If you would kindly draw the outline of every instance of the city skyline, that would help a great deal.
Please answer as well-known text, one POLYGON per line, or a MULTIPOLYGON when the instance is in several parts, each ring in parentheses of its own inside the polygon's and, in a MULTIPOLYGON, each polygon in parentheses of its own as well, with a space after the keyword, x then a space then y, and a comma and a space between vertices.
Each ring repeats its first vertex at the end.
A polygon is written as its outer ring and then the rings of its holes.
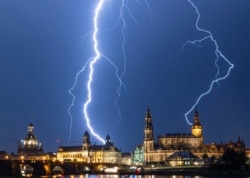
MULTIPOLYGON (((145 111, 148 103, 150 105, 156 134, 160 134, 168 132, 186 132, 191 129, 185 120, 184 114, 189 110, 199 95, 207 89, 216 73, 214 47, 210 42, 199 47, 188 45, 182 50, 182 46, 186 41, 202 37, 204 35, 195 29, 195 22, 197 17, 194 10, 187 1, 148 1, 149 9, 143 1, 131 1, 127 4, 133 16, 126 12, 127 31, 126 42, 127 69, 123 79, 128 91, 122 90, 121 96, 118 102, 123 120, 120 121, 118 112, 115 106, 116 91, 118 83, 115 77, 113 68, 103 60, 98 64, 93 85, 94 100, 89 110, 92 125, 97 133, 104 137, 109 134, 116 146, 125 151, 130 151, 143 141, 143 132, 145 111)), ((58 2, 42 1, 13 2, 1 1, 0 18, 1 26, 0 31, 0 69, 1 73, 0 112, 1 123, 0 130, 0 150, 5 150, 9 152, 16 152, 17 146, 16 141, 25 137, 27 124, 31 121, 35 126, 35 133, 37 137, 43 144, 45 151, 56 151, 59 145, 66 145, 69 134, 70 119, 67 111, 72 99, 68 92, 74 82, 75 76, 94 51, 90 48, 93 10, 97 2, 78 2, 72 3, 65 1, 58 2)), ((249 147, 250 143, 248 126, 250 113, 249 108, 249 82, 250 74, 248 70, 249 60, 248 46, 250 27, 250 16, 248 10, 250 3, 246 0, 239 2, 233 0, 216 2, 216 0, 207 2, 193 1, 201 12, 200 26, 211 31, 218 42, 221 51, 235 66, 230 75, 227 79, 219 82, 208 96, 204 97, 198 105, 200 120, 203 126, 205 143, 235 140, 239 134, 249 147)), ((119 13, 120 2, 109 1, 102 12, 100 23, 99 39, 101 52, 109 57, 122 71, 123 64, 121 23, 116 24, 119 13)), ((87 130, 82 111, 83 102, 86 97, 86 91, 85 86, 87 73, 83 73, 79 77, 78 85, 73 91, 77 98, 74 106, 71 111, 73 116, 72 135, 69 145, 76 145, 81 142, 83 133, 87 130)), ((220 61, 221 73, 225 72, 228 67, 224 62, 220 61)), ((193 120, 193 111, 189 118, 193 120)), ((98 142, 91 136, 94 142, 98 142)))

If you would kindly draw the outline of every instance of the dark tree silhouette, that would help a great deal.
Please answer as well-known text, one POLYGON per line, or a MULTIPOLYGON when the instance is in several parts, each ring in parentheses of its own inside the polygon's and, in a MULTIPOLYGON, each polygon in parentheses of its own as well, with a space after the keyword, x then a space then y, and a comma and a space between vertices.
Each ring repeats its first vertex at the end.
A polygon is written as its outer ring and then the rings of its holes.
POLYGON ((222 157, 223 162, 227 165, 238 166, 238 165, 242 165, 246 163, 247 159, 245 152, 237 152, 233 149, 227 149, 224 153, 222 157))

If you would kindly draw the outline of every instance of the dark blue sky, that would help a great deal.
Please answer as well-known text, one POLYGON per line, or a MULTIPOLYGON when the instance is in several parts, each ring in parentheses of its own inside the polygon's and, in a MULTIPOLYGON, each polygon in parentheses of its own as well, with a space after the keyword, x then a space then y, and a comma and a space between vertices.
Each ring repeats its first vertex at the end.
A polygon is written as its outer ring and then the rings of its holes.
MULTIPOLYGON (((195 30, 196 12, 186 0, 148 0, 149 10, 143 1, 127 0, 126 3, 132 15, 125 9, 126 31, 126 42, 125 46, 127 59, 126 72, 123 78, 127 91, 122 90, 120 98, 118 102, 123 120, 119 123, 119 117, 115 104, 116 90, 119 83, 115 76, 115 70, 106 60, 102 59, 96 64, 93 85, 93 101, 89 108, 91 123, 97 133, 104 137, 109 133, 116 146, 124 151, 130 151, 143 142, 144 118, 147 104, 150 104, 155 132, 155 136, 169 132, 190 132, 190 126, 186 123, 184 115, 192 106, 199 95, 207 90, 216 73, 214 49, 214 45, 210 42, 202 43, 202 47, 187 45, 182 51, 182 45, 188 40, 202 38, 205 34, 195 30)), ((27 132, 27 126, 31 120, 35 127, 35 133, 38 139, 43 143, 45 151, 56 151, 59 145, 66 145, 69 134, 70 118, 67 111, 72 99, 68 92, 74 82, 76 73, 80 70, 90 56, 94 56, 91 38, 93 26, 92 21, 94 10, 97 0, 86 1, 46 0, 35 1, 31 0, 23 1, 14 1, 0 0, 0 145, 0 150, 16 152, 17 146, 16 141, 24 138, 27 132)), ((202 1, 194 0, 201 14, 199 26, 204 29, 210 30, 217 41, 220 50, 235 66, 228 78, 215 85, 211 93, 202 99, 198 106, 201 122, 204 128, 205 143, 235 140, 239 134, 250 147, 249 129, 250 119, 250 74, 249 70, 250 62, 249 48, 250 36, 250 0, 219 0, 202 1)), ((121 21, 118 21, 121 1, 117 0, 106 0, 100 15, 98 39, 101 52, 112 60, 120 69, 120 75, 124 62, 122 47, 121 21)), ((86 96, 86 82, 88 71, 86 70, 79 77, 78 85, 73 91, 76 97, 75 105, 72 109, 73 121, 70 145, 81 144, 83 134, 87 128, 82 113, 82 106, 86 96)), ((224 61, 220 59, 221 76, 225 74, 229 66, 224 61)), ((92 135, 91 141, 99 143, 92 135)))

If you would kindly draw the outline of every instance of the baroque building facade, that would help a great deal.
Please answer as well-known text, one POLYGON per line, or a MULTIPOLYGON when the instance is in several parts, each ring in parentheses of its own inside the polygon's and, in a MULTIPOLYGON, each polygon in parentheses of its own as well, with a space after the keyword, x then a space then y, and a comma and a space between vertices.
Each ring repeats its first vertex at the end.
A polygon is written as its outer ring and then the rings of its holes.
POLYGON ((154 133, 153 122, 150 110, 148 105, 145 118, 144 137, 143 146, 137 147, 135 151, 133 152, 134 164, 142 163, 142 157, 139 162, 138 159, 142 152, 139 148, 143 148, 143 164, 155 164, 153 163, 162 164, 167 164, 168 160, 172 159, 178 155, 190 156, 184 159, 196 159, 196 160, 204 158, 205 154, 208 157, 213 157, 217 158, 221 157, 226 149, 230 148, 236 151, 241 152, 245 152, 245 145, 243 140, 239 136, 236 142, 231 141, 228 143, 222 143, 218 144, 214 143, 208 144, 209 145, 204 144, 203 132, 203 128, 200 122, 199 114, 196 107, 194 115, 194 123, 191 127, 191 133, 167 133, 163 135, 158 135, 155 142, 154 133))
POLYGON ((117 164, 121 162, 121 157, 122 153, 121 152, 111 141, 111 139, 109 135, 106 136, 105 144, 101 145, 91 144, 90 137, 89 133, 86 131, 83 136, 83 140, 82 145, 76 146, 60 146, 57 152, 57 160, 61 161, 62 162, 71 162, 73 161, 85 163, 93 163, 112 164, 117 164))

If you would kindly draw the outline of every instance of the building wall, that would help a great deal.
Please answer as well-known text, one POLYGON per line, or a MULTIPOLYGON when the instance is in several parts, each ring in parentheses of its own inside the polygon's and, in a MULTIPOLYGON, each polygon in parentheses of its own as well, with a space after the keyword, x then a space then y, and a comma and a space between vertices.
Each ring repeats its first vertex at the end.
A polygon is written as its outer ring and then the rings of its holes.
POLYGON ((172 137, 162 136, 160 137, 158 137, 158 142, 159 146, 165 149, 185 149, 190 148, 195 149, 199 149, 202 143, 202 142, 201 138, 192 136, 187 137, 187 136, 172 137))
POLYGON ((194 123, 191 128, 191 133, 187 133, 181 134, 182 133, 174 134, 170 133, 162 136, 158 136, 156 143, 154 140, 153 132, 154 133, 152 120, 151 115, 149 108, 148 108, 146 113, 144 133, 148 133, 144 135, 144 163, 147 164, 164 163, 168 157, 176 152, 189 151, 201 159, 205 156, 218 158, 221 157, 226 149, 229 148, 233 149, 238 152, 245 152, 245 145, 243 140, 241 140, 239 136, 236 142, 231 141, 227 144, 217 144, 213 143, 208 145, 203 144, 202 126, 199 120, 199 115, 197 109, 195 110, 194 119, 194 123))
POLYGON ((133 155, 133 164, 136 165, 143 165, 144 161, 144 147, 142 146, 138 146, 133 153, 132 157, 133 155))
POLYGON ((71 162, 76 161, 81 162, 79 161, 83 162, 87 162, 87 158, 85 157, 83 157, 83 155, 82 151, 73 151, 73 150, 69 152, 59 151, 57 153, 57 160, 61 161, 62 162, 66 161, 71 162))
POLYGON ((94 163, 104 163, 119 164, 121 160, 121 152, 119 152, 112 150, 95 150, 97 151, 91 150, 89 156, 90 154, 90 159, 91 161, 89 162, 94 163))
POLYGON ((90 151, 82 150, 77 151, 75 150, 71 150, 73 151, 68 151, 66 152, 62 151, 58 151, 57 154, 57 160, 62 161, 60 162, 67 161, 73 161, 91 163, 108 163, 119 164, 121 160, 121 152, 119 152, 112 150, 88 150, 90 151))

